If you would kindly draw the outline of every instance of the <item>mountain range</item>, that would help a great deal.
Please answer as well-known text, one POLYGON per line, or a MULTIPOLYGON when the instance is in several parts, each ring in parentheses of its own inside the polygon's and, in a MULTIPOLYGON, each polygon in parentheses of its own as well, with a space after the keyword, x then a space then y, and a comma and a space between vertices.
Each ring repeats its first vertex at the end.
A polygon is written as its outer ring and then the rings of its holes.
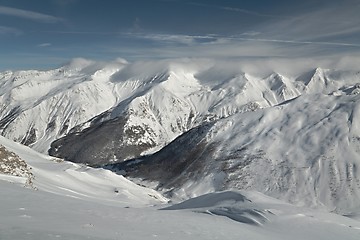
POLYGON ((359 171, 360 137, 359 113, 360 70, 325 69, 316 67, 295 75, 290 75, 273 72, 266 74, 247 73, 233 64, 229 67, 212 61, 188 59, 152 61, 129 63, 121 59, 111 62, 104 63, 81 59, 75 59, 60 68, 44 71, 7 71, 0 73, 0 132, 2 136, 28 146, 39 152, 70 161, 109 169, 144 185, 152 186, 170 198, 186 199, 211 192, 231 189, 255 191, 301 206, 321 207, 343 214, 355 212, 360 208, 360 175, 359 171))

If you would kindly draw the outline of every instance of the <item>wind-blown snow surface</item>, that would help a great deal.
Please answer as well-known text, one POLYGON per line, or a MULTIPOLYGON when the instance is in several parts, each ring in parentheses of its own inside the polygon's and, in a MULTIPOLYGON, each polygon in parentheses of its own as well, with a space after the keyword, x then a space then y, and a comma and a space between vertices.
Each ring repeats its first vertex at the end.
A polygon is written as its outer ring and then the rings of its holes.
POLYGON ((100 169, 95 169, 71 163, 65 162, 37 153, 30 149, 0 137, 0 144, 5 146, 6 150, 15 154, 29 165, 34 175, 33 188, 24 187, 25 177, 17 177, 0 174, 0 189, 1 193, 0 202, 0 240, 19 239, 129 239, 224 239, 327 239, 360 239, 360 223, 350 218, 325 212, 296 207, 268 197, 256 192, 232 191, 209 194, 170 206, 162 196, 153 190, 138 186, 111 172, 100 169))

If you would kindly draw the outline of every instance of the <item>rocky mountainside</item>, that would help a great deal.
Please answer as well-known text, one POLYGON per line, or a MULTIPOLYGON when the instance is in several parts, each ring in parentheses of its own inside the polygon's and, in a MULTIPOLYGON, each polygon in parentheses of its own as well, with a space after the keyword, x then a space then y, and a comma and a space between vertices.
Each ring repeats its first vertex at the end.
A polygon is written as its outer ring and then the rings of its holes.
POLYGON ((0 145, 0 174, 2 174, 12 176, 20 177, 24 178, 24 182, 25 186, 29 187, 33 187, 33 183, 34 177, 33 173, 31 171, 31 167, 22 159, 15 153, 9 150, 5 147, 2 145, 0 145))

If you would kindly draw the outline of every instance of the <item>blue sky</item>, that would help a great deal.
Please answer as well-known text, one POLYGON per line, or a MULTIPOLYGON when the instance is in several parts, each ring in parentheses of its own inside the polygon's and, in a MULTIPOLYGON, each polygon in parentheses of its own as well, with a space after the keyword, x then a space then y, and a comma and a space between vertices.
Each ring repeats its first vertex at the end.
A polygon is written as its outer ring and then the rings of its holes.
POLYGON ((325 58, 358 54, 360 49, 360 0, 304 0, 300 1, 266 0, 96 0, 0 0, 0 70, 9 69, 27 69, 31 68, 44 69, 58 66, 72 58, 79 57, 101 60, 111 60, 119 57, 132 61, 143 59, 154 59, 188 57, 207 58, 309 58, 321 56, 325 58))

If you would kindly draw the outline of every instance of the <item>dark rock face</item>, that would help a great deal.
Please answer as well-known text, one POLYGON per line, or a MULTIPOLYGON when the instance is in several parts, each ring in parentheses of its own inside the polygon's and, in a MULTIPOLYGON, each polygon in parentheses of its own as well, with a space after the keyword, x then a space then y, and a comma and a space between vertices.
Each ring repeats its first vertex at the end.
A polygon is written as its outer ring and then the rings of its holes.
POLYGON ((141 178, 144 180, 155 181, 159 182, 158 188, 165 188, 179 187, 190 179, 195 179, 199 176, 204 176, 213 165, 214 161, 208 161, 209 157, 215 149, 213 145, 206 142, 205 137, 213 123, 208 123, 192 129, 177 138, 172 142, 158 152, 154 154, 142 157, 138 159, 131 160, 120 163, 110 164, 106 165, 106 168, 116 171, 125 171, 127 176, 137 178, 141 178))
POLYGON ((6 115, 6 116, 1 119, 0 120, 0 129, 4 130, 16 117, 20 114, 21 110, 22 109, 18 106, 14 108, 6 115))
POLYGON ((124 126, 126 122, 126 117, 120 117, 95 124, 83 130, 75 131, 74 130, 68 135, 53 142, 49 150, 49 154, 52 156, 64 158, 66 160, 78 163, 84 163, 93 166, 101 166, 110 162, 116 162, 140 156, 142 152, 155 146, 148 143, 131 144, 124 141, 130 134, 133 139, 135 134, 128 129, 124 132, 124 126))
POLYGON ((36 141, 36 130, 33 128, 31 128, 27 133, 21 142, 21 144, 23 144, 27 146, 31 145, 32 144, 36 141))

